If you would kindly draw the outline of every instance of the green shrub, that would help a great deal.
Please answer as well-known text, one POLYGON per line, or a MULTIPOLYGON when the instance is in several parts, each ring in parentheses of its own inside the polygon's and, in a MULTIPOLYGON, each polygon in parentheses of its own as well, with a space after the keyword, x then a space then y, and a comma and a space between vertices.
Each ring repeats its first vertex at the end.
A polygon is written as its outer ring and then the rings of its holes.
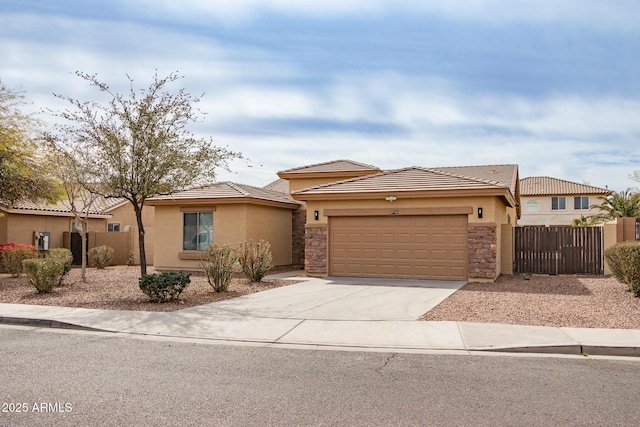
POLYGON ((39 293, 50 293, 64 271, 64 263, 62 260, 46 258, 23 259, 23 266, 30 283, 36 288, 39 293))
POLYGON ((103 269, 107 266, 111 264, 113 256, 114 249, 108 246, 98 246, 100 247, 91 248, 88 253, 89 257, 89 262, 91 266, 94 266, 98 269, 103 269))
POLYGON ((59 286, 62 285, 63 280, 66 275, 70 272, 72 267, 73 257, 72 253, 69 249, 63 248, 53 248, 48 251, 48 258, 55 259, 63 261, 64 265, 63 273, 59 278, 58 284, 55 284, 59 286))
POLYGON ((215 292, 222 292, 226 291, 232 279, 235 272, 234 268, 238 258, 233 249, 227 245, 218 246, 214 244, 209 246, 203 255, 201 255, 200 263, 206 273, 209 284, 211 285, 215 292))
POLYGON ((9 243, 0 247, 0 260, 3 270, 14 277, 18 277, 23 271, 23 260, 35 258, 37 257, 37 252, 33 245, 9 243))
POLYGON ((253 282, 260 282, 269 270, 273 267, 272 262, 272 254, 270 250, 270 243, 263 240, 256 243, 252 241, 246 242, 242 242, 238 250, 238 258, 243 272, 247 278, 253 282))
POLYGON ((605 258, 615 278, 621 282, 627 284, 636 297, 640 297, 640 242, 622 242, 604 250, 605 258))
POLYGON ((158 274, 143 275, 139 280, 139 287, 143 293, 150 297, 153 302, 163 302, 177 300, 186 287, 190 282, 190 274, 180 271, 176 272, 166 272, 158 274))

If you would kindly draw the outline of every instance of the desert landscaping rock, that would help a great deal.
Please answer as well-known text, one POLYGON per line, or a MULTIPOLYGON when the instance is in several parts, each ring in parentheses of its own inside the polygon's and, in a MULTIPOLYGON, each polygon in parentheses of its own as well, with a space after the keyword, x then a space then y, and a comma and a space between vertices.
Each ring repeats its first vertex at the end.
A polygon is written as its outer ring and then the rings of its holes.
POLYGON ((634 297, 625 285, 610 277, 558 276, 534 275, 528 280, 518 275, 503 275, 493 283, 469 283, 419 319, 429 321, 450 321, 515 324, 520 325, 584 328, 632 329, 640 329, 640 299, 634 297))
MULTIPOLYGON (((86 270, 87 283, 82 282, 79 268, 74 268, 65 279, 63 286, 55 287, 51 294, 38 294, 25 275, 15 279, 6 274, 0 275, 0 303, 43 305, 118 310, 157 311, 173 311, 223 300, 291 284, 297 282, 290 280, 264 280, 259 283, 252 283, 242 277, 234 278, 227 292, 215 293, 203 274, 192 274, 190 283, 176 302, 154 303, 138 288, 138 279, 140 275, 140 268, 135 266, 113 266, 102 270, 91 268, 86 270)), ((154 268, 148 268, 148 274, 155 273, 154 268)))

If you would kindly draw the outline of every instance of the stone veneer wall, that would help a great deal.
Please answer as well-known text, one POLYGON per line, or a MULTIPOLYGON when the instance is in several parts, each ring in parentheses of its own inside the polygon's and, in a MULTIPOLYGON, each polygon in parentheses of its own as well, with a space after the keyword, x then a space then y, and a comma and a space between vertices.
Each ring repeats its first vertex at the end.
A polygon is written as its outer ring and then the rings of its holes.
POLYGON ((314 224, 312 225, 307 225, 305 231, 305 271, 309 274, 325 275, 328 273, 327 256, 327 249, 328 239, 327 241, 328 229, 326 224, 314 224))
POLYGON ((469 279, 475 278, 496 280, 497 276, 497 227, 494 225, 470 225, 468 229, 468 237, 469 279))
POLYGON ((303 266, 305 263, 305 236, 306 214, 306 209, 303 208, 293 211, 292 215, 292 264, 296 266, 303 266))

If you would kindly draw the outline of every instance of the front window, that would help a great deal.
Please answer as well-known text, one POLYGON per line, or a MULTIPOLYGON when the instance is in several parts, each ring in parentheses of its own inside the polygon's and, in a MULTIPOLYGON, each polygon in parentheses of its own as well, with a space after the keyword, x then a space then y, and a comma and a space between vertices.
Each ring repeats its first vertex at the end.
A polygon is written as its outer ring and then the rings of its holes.
POLYGON ((195 212, 191 213, 184 213, 183 232, 183 250, 192 250, 203 251, 207 249, 207 247, 213 243, 213 212, 195 212))
POLYGON ((564 197, 552 197, 552 210, 566 210, 566 198, 564 197))
POLYGON ((577 196, 579 197, 574 197, 574 209, 577 210, 588 210, 589 208, 589 197, 587 196, 577 196))
POLYGON ((119 232, 120 230, 120 224, 116 223, 109 223, 108 226, 108 232, 119 232))

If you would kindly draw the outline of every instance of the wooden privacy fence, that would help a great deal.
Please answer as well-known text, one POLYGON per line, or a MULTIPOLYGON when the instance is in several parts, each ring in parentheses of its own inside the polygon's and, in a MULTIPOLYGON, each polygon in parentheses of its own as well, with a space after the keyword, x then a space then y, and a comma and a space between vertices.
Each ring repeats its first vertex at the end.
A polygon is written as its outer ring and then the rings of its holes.
POLYGON ((514 227, 514 273, 549 274, 579 274, 602 275, 604 271, 603 248, 603 227, 539 226, 514 227))

